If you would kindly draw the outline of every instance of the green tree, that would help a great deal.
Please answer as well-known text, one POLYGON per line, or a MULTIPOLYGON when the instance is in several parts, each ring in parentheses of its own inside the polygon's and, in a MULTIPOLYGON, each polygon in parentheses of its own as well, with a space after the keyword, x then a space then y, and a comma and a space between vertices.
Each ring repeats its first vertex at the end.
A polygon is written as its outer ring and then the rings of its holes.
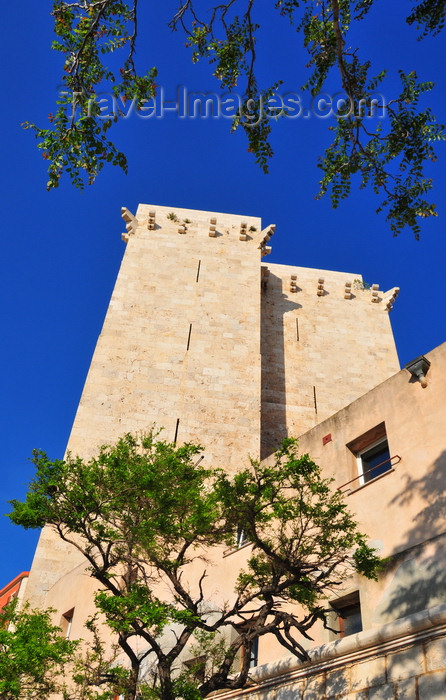
POLYGON ((51 693, 63 691, 63 685, 60 681, 66 664, 70 662, 77 645, 75 642, 64 639, 59 628, 51 623, 51 610, 31 610, 28 605, 19 610, 16 601, 12 601, 0 613, 0 700, 45 700, 51 693))
MULTIPOLYGON (((436 140, 444 140, 444 128, 437 123, 431 110, 419 108, 420 97, 433 88, 433 82, 420 82, 414 70, 408 74, 400 71, 401 88, 399 94, 375 99, 387 72, 381 66, 375 75, 370 57, 361 58, 350 37, 356 25, 367 20, 376 0, 273 0, 267 5, 251 0, 230 0, 216 5, 198 0, 180 0, 176 10, 172 7, 171 30, 184 32, 194 63, 204 59, 212 65, 212 72, 223 90, 237 88, 241 101, 231 127, 245 130, 251 152, 266 173, 272 152, 269 140, 272 116, 287 116, 287 109, 272 111, 265 106, 281 84, 280 75, 273 85, 260 86, 256 68, 257 40, 261 22, 267 26, 267 12, 278 12, 300 32, 309 57, 307 67, 302 69, 302 89, 315 96, 327 85, 335 85, 332 94, 341 89, 344 94, 332 120, 333 141, 318 161, 322 172, 319 197, 329 191, 334 208, 350 193, 352 176, 358 175, 360 187, 370 186, 381 199, 377 211, 384 210, 391 229, 396 236, 407 224, 419 237, 419 219, 436 215, 435 205, 426 199, 433 183, 424 173, 424 164, 437 158, 433 146, 436 140), (369 115, 383 110, 387 119, 370 120, 369 115)), ((26 123, 25 127, 35 130, 43 156, 49 161, 48 189, 57 187, 61 174, 66 170, 76 187, 93 182, 106 161, 127 170, 127 159, 107 137, 107 132, 123 112, 125 102, 131 100, 138 110, 156 94, 156 68, 138 70, 134 62, 138 33, 138 2, 115 0, 54 0, 53 7, 56 39, 51 47, 63 55, 62 92, 48 128, 26 123), (97 89, 111 89, 122 107, 105 116, 96 97, 97 89), (119 63, 110 55, 116 52, 123 55, 119 63)), ((446 0, 415 0, 412 10, 405 20, 419 29, 419 38, 439 33, 444 27, 446 0)))
MULTIPOLYGON (((144 697, 196 699, 222 688, 242 688, 248 680, 251 650, 256 639, 270 634, 301 661, 309 658, 302 642, 317 621, 326 626, 329 609, 325 598, 353 571, 375 578, 380 563, 361 535, 341 496, 321 475, 319 467, 306 455, 298 456, 296 441, 286 439, 269 467, 257 462, 233 476, 203 467, 198 456, 202 447, 189 444, 179 447, 163 441, 152 433, 139 439, 127 434, 114 446, 102 446, 98 456, 87 461, 78 458, 50 461, 42 451, 33 453, 36 472, 24 502, 12 501, 11 521, 28 529, 50 524, 62 539, 81 551, 88 563, 90 573, 99 583, 95 601, 131 667, 125 678, 126 698, 144 697), (219 557, 227 546, 234 546, 236 528, 242 529, 249 543, 247 566, 238 575, 231 599, 223 603, 212 599, 211 559, 219 557), (180 666, 188 656, 196 657, 196 663, 180 666)), ((96 675, 95 684, 117 683, 118 666, 106 670, 102 663, 103 674, 96 675)))

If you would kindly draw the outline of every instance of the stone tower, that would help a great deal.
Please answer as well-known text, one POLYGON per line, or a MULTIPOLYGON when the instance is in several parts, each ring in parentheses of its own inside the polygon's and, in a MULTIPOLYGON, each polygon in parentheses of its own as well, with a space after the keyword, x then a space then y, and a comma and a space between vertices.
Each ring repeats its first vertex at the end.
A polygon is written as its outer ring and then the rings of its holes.
MULTIPOLYGON (((147 431, 154 423, 164 428, 163 438, 178 442, 194 441, 204 445, 205 464, 233 471, 250 457, 267 456, 286 435, 300 435, 395 373, 399 368, 388 313, 398 290, 381 293, 376 285, 364 290, 360 275, 262 263, 274 226, 262 230, 260 218, 146 205, 139 205, 135 216, 124 208, 126 251, 87 378, 68 444, 70 452, 89 458, 101 444, 114 441, 126 432, 147 431)), ((85 573, 83 560, 47 529, 41 535, 26 591, 33 605, 52 606, 62 612, 84 604, 86 588, 92 585, 85 573)))

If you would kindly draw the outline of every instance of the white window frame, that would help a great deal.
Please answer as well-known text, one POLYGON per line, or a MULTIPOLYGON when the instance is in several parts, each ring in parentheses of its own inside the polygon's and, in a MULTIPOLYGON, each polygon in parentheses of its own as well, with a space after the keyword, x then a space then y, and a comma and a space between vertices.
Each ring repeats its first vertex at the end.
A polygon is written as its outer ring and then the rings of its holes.
MULTIPOLYGON (((356 455, 357 464, 358 468, 358 472, 360 479, 360 484, 364 485, 376 478, 372 473, 366 481, 364 474, 369 470, 364 470, 363 455, 378 446, 385 443, 389 452, 389 459, 390 457, 390 452, 388 440, 387 435, 380 438, 374 442, 368 445, 362 449, 356 455)), ((391 469, 390 463, 387 471, 391 469)))
POLYGON ((73 607, 65 613, 62 616, 61 626, 63 631, 64 637, 67 641, 70 638, 75 608, 73 607))
POLYGON ((246 535, 243 526, 239 525, 238 524, 235 538, 236 544, 236 548, 238 549, 249 543, 249 540, 246 535))
POLYGON ((256 637, 253 641, 251 649, 250 660, 250 668, 254 668, 258 666, 259 652, 259 637, 256 637))

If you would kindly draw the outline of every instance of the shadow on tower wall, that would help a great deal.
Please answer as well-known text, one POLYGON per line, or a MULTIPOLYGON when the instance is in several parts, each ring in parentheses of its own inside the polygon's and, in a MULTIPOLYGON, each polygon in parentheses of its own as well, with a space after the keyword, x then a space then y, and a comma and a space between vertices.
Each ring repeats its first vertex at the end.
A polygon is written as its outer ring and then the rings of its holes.
POLYGON ((265 459, 277 449, 284 438, 288 436, 286 416, 286 378, 284 344, 285 346, 284 329, 284 313, 301 308, 300 304, 290 301, 283 291, 283 280, 275 275, 270 274, 266 285, 262 286, 261 301, 261 448, 261 459, 265 459))
POLYGON ((399 552, 391 557, 389 568, 394 575, 391 583, 375 611, 373 622, 381 624, 398 619, 446 602, 446 490, 445 486, 446 452, 443 451, 422 478, 415 478, 409 473, 402 474, 402 490, 392 501, 391 505, 396 511, 403 510, 409 511, 412 500, 421 498, 426 505, 414 516, 405 534, 403 542, 398 545, 399 552))

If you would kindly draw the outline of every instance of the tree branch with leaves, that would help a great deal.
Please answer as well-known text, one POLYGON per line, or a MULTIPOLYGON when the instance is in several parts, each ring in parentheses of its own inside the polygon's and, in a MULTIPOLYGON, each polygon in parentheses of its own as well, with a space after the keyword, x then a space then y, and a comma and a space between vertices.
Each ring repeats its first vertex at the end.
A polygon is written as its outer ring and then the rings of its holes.
POLYGON ((249 679, 251 651, 256 640, 269 635, 302 661, 309 659, 304 640, 311 640, 311 628, 317 623, 327 626, 330 608, 325 601, 353 571, 376 578, 380 562, 356 526, 341 497, 322 476, 319 467, 306 455, 298 455, 296 441, 286 440, 269 467, 254 461, 250 467, 233 476, 203 466, 197 457, 203 448, 189 444, 179 447, 163 441, 154 433, 138 438, 127 434, 115 445, 102 447, 97 457, 88 461, 68 456, 66 460, 50 461, 42 451, 33 453, 36 472, 24 502, 12 501, 11 521, 24 527, 53 526, 60 538, 83 553, 90 575, 99 582, 94 602, 127 662, 126 667, 100 665, 93 678, 97 687, 125 687, 125 698, 154 697, 170 700, 180 696, 192 700, 223 688, 236 689, 245 686, 249 679), (250 543, 244 568, 234 579, 234 591, 214 597, 218 561, 227 547, 233 547, 236 527, 242 527, 250 543), (193 673, 193 665, 183 663, 192 656, 202 660, 200 678, 193 673))
POLYGON ((78 645, 77 642, 67 640, 61 636, 61 629, 51 622, 52 610, 33 610, 27 605, 19 609, 17 598, 0 611, 0 700, 41 700, 55 693, 64 691, 63 672, 70 663, 78 645))
MULTIPOLYGON (((431 81, 418 81, 415 69, 406 74, 399 70, 402 91, 385 99, 376 95, 388 72, 382 67, 377 74, 371 74, 372 58, 359 59, 359 49, 350 45, 350 32, 361 22, 367 22, 377 0, 274 0, 267 9, 254 0, 230 0, 215 5, 201 0, 180 0, 169 23, 170 29, 184 33, 194 63, 206 59, 212 66, 212 72, 223 90, 238 90, 241 100, 233 116, 232 130, 243 128, 248 141, 248 149, 265 173, 273 153, 270 139, 273 122, 288 115, 287 110, 278 111, 275 120, 265 107, 282 83, 281 76, 271 85, 262 87, 256 66, 260 32, 268 12, 278 12, 299 31, 309 56, 309 64, 300 71, 311 70, 301 89, 315 98, 329 81, 337 83, 345 95, 332 114, 333 141, 318 159, 322 174, 318 198, 329 192, 334 208, 350 194, 352 180, 357 179, 361 188, 370 186, 380 199, 377 212, 384 211, 394 236, 407 226, 419 237, 421 219, 437 215, 435 204, 428 199, 433 180, 425 174, 425 165, 437 159, 434 145, 445 138, 444 127, 437 122, 430 108, 421 109, 419 100, 434 87, 431 81), (384 115, 383 119, 369 119, 378 112, 384 115)), ((92 183, 107 162, 127 170, 127 159, 107 137, 108 131, 124 113, 126 101, 132 101, 137 110, 156 97, 156 68, 137 68, 135 62, 137 39, 144 41, 144 31, 138 32, 138 1, 127 3, 120 0, 81 0, 75 3, 58 0, 53 2, 56 38, 51 47, 62 54, 64 62, 61 93, 48 128, 25 122, 25 127, 34 130, 43 156, 49 163, 48 189, 56 187, 63 172, 67 172, 76 188, 92 183), (104 116, 96 92, 109 88, 115 97, 115 108, 104 116), (120 55, 120 69, 116 69, 115 53, 120 55)), ((405 20, 419 29, 419 38, 437 34, 444 28, 446 1, 419 0, 405 20)))

